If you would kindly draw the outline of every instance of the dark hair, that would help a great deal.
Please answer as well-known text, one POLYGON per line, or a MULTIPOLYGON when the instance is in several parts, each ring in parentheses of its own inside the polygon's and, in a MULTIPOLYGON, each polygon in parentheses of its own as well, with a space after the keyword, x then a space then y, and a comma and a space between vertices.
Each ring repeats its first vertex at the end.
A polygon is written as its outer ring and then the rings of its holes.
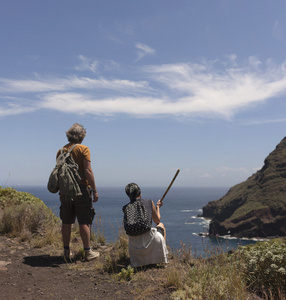
POLYGON ((139 186, 135 183, 130 183, 125 187, 125 191, 127 195, 131 200, 135 199, 140 196, 141 192, 141 190, 139 186))

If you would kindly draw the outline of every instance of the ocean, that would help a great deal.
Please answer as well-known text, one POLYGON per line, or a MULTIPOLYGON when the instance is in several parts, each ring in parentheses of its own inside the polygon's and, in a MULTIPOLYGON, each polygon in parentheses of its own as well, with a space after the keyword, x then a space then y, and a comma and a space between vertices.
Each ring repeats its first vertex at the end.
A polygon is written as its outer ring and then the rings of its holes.
MULTIPOLYGON (((165 225, 167 233, 167 243, 171 249, 176 250, 180 249, 181 245, 184 244, 192 249, 192 253, 197 255, 204 254, 205 250, 215 247, 219 247, 226 251, 232 249, 236 249, 239 244, 244 245, 256 242, 252 240, 221 237, 216 238, 204 237, 200 233, 206 233, 208 229, 209 221, 197 216, 202 213, 202 207, 206 205, 209 201, 216 200, 225 195, 229 188, 223 187, 190 188, 172 187, 164 199, 164 205, 160 208, 161 216, 161 221, 165 225)), ((100 220, 100 229, 104 232, 107 242, 114 241, 118 235, 118 230, 122 225, 122 221, 123 215, 122 210, 122 206, 129 202, 129 200, 125 193, 124 187, 98 187, 99 197, 99 201, 93 205, 100 220)), ((29 192, 39 198, 59 217, 59 198, 58 194, 51 194, 46 187, 26 187, 15 187, 19 191, 29 192)), ((165 188, 153 187, 141 187, 142 194, 142 198, 152 199, 156 203, 165 192, 165 188)), ((96 222, 93 223, 93 231, 96 231, 96 222)))

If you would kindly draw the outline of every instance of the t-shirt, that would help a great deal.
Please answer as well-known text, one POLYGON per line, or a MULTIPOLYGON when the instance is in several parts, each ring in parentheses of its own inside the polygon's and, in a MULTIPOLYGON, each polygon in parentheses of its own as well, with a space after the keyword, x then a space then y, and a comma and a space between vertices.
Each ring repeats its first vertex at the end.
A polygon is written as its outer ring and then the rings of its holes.
MULTIPOLYGON (((84 167, 83 163, 84 159, 88 161, 91 161, 90 156, 90 151, 88 147, 84 145, 80 144, 79 144, 72 150, 71 155, 75 162, 78 164, 79 168, 79 173, 82 177, 82 184, 86 186, 89 185, 88 181, 85 177, 84 172, 84 167)), ((67 150, 72 146, 75 144, 74 143, 70 143, 64 146, 67 150)), ((57 153, 57 158, 60 153, 60 149, 57 153)))

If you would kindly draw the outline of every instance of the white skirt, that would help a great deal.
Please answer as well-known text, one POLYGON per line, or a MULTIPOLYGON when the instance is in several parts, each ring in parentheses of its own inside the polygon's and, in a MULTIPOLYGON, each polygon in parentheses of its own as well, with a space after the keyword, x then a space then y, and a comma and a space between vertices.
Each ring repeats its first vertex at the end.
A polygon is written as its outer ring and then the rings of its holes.
POLYGON ((129 250, 131 266, 134 267, 139 267, 152 264, 164 263, 168 263, 168 259, 167 257, 168 253, 166 245, 164 238, 161 233, 158 232, 156 228, 151 228, 150 231, 138 236, 129 236, 129 250))

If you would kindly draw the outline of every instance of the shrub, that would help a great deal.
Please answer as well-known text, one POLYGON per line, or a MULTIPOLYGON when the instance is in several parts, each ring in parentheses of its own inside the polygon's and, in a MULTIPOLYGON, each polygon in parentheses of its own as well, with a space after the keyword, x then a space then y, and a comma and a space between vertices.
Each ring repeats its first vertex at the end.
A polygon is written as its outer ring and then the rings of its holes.
POLYGON ((1 232, 14 237, 19 237, 23 240, 29 239, 34 235, 39 235, 41 242, 37 245, 48 243, 53 243, 52 237, 55 236, 55 229, 59 223, 59 219, 53 214, 52 210, 45 205, 40 199, 26 192, 19 192, 11 188, 6 188, 4 189, 0 187, 0 207, 3 211, 0 228, 1 232), (47 240, 45 242, 43 236, 47 236, 47 240))
POLYGON ((240 273, 235 266, 229 262, 227 255, 220 254, 216 257, 211 257, 211 260, 203 259, 198 259, 193 267, 190 268, 188 276, 189 278, 187 292, 189 299, 201 299, 205 300, 210 299, 210 300, 217 299, 246 299, 246 286, 240 273))
POLYGON ((228 255, 229 254, 224 253, 222 248, 218 247, 209 249, 210 248, 205 248, 205 257, 195 257, 192 255, 190 247, 182 244, 178 257, 180 267, 173 270, 169 267, 167 282, 169 286, 176 290, 172 294, 171 299, 179 300, 184 299, 214 300, 219 299, 221 300, 226 299, 239 299, 243 300, 247 299, 247 288, 242 276, 243 274, 237 267, 237 261, 232 261, 228 255))
POLYGON ((42 201, 42 200, 29 193, 25 192, 16 191, 15 189, 11 188, 4 188, 0 187, 0 208, 4 209, 7 207, 13 206, 15 205, 19 205, 23 203, 37 204, 39 205, 47 208, 45 204, 42 201))
POLYGON ((240 252, 241 256, 243 260, 244 264, 243 263, 244 276, 247 282, 253 290, 258 291, 262 293, 268 293, 276 296, 280 293, 286 293, 286 245, 275 241, 276 242, 266 242, 258 243, 254 245, 250 245, 243 248, 240 252))

